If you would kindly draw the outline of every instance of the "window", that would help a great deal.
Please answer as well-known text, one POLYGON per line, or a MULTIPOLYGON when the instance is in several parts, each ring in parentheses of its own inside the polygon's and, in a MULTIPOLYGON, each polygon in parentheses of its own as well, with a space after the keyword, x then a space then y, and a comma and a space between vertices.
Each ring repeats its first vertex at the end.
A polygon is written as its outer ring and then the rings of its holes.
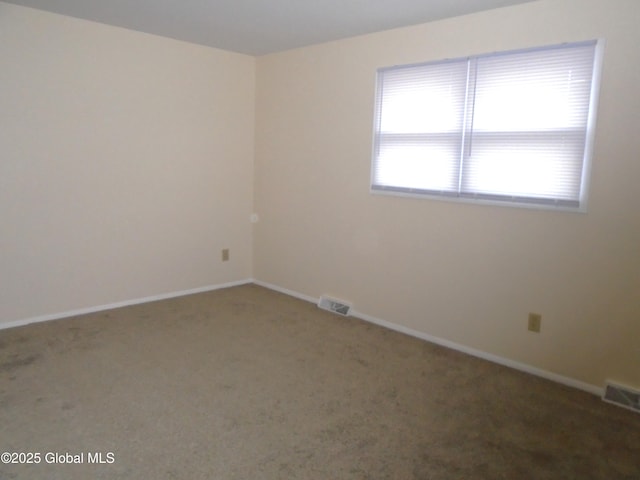
POLYGON ((602 42, 590 41, 519 51, 498 53, 431 63, 383 68, 378 71, 371 187, 373 192, 394 192, 451 198, 578 210, 585 208, 590 149, 594 128, 599 47, 602 42))

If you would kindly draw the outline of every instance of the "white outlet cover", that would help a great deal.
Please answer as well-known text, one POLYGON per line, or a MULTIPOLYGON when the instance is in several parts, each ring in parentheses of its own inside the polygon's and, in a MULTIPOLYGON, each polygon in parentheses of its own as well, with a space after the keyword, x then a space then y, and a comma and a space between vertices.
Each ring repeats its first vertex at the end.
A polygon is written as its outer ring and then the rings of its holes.
POLYGON ((257 213, 254 213, 250 215, 250 222, 253 223, 257 223, 259 221, 259 217, 257 213))

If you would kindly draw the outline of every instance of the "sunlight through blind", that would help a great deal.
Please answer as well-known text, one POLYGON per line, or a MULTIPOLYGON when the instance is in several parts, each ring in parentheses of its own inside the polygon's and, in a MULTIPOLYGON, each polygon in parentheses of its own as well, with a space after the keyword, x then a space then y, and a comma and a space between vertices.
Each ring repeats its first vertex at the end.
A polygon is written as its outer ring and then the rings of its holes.
POLYGON ((588 148, 594 116, 596 41, 592 41, 514 52, 507 52, 433 63, 385 68, 378 72, 372 176, 372 190, 438 195, 472 199, 552 205, 573 208, 579 208, 584 198, 588 148))

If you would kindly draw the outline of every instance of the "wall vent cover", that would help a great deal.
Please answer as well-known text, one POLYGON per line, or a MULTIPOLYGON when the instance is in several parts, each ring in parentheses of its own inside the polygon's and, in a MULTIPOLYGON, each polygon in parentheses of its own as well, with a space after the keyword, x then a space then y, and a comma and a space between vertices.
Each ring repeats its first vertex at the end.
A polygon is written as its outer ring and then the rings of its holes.
POLYGON ((319 298, 318 307, 325 310, 344 316, 348 316, 351 311, 351 305, 341 300, 338 300, 324 295, 319 298))
POLYGON ((640 413, 640 392, 631 388, 610 382, 606 383, 604 394, 602 398, 605 401, 631 410, 640 413))

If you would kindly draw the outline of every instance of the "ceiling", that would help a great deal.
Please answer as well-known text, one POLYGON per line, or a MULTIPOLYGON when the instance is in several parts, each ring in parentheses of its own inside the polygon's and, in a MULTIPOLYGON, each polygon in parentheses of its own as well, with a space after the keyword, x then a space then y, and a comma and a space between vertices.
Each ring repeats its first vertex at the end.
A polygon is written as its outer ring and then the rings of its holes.
POLYGON ((185 41, 256 56, 363 34, 395 28, 517 4, 525 3, 534 0, 3 0, 11 3, 185 41))

